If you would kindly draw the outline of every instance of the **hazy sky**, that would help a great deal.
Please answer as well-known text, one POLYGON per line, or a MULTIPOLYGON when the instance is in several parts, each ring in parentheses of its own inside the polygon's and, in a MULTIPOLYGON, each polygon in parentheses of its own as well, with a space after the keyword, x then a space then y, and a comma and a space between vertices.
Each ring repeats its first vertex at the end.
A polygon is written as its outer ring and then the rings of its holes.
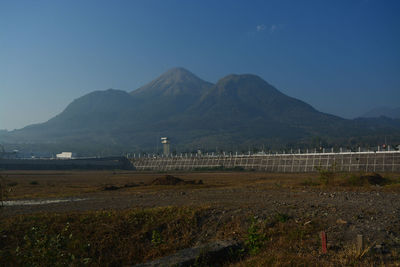
POLYGON ((177 66, 185 67, 203 79, 214 82, 230 73, 252 73, 258 75, 285 93, 305 101, 322 111, 346 117, 355 117, 377 106, 400 106, 400 1, 371 0, 293 1, 278 0, 274 1, 171 0, 147 1, 72 1, 30 1, 0 0, 0 129, 20 128, 29 124, 43 122, 62 111, 72 100, 92 91, 114 88, 130 91, 148 82, 170 68, 177 66))

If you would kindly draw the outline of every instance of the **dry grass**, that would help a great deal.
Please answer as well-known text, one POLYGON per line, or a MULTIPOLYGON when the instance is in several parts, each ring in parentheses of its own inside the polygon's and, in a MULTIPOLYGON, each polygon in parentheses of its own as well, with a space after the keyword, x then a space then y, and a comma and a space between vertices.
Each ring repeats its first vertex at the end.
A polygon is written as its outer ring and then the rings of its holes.
POLYGON ((398 254, 399 251, 395 249, 389 253, 393 254, 385 258, 382 254, 373 252, 373 244, 366 244, 366 247, 361 254, 357 252, 354 244, 349 244, 343 247, 328 247, 328 252, 323 254, 321 248, 321 243, 319 234, 326 226, 323 221, 314 220, 307 224, 300 224, 292 220, 284 222, 275 220, 259 222, 258 235, 263 238, 263 242, 256 254, 245 257, 240 261, 227 264, 232 267, 253 266, 352 266, 399 266, 399 262, 400 258, 398 254))
MULTIPOLYGON (((388 260, 370 250, 360 257, 355 251, 354 245, 349 243, 339 247, 330 247, 326 255, 321 254, 319 232, 329 226, 329 222, 316 218, 306 224, 302 221, 286 216, 283 210, 265 219, 252 221, 250 214, 245 213, 246 207, 237 215, 224 210, 219 213, 214 212, 214 206, 194 206, 190 207, 167 207, 161 208, 99 211, 52 213, 16 216, 2 219, 0 223, 0 266, 25 265, 52 265, 55 261, 61 265, 122 265, 133 264, 170 254, 179 249, 190 247, 200 241, 205 242, 215 239, 224 239, 237 238, 246 244, 246 248, 236 256, 242 260, 225 264, 235 266, 366 266, 395 264, 400 262, 400 252, 396 247, 390 250, 391 255, 388 260)), ((204 185, 152 186, 145 185, 164 174, 120 171, 10 171, 3 172, 5 179, 4 184, 10 189, 9 198, 41 198, 91 194, 97 192, 115 194, 103 191, 106 185, 118 186, 118 195, 133 194, 139 191, 157 194, 165 190, 174 190, 178 192, 183 189, 246 188, 282 189, 288 192, 306 188, 330 190, 358 190, 362 191, 375 190, 375 186, 365 184, 354 186, 347 184, 350 174, 336 173, 332 184, 325 185, 320 181, 318 173, 278 174, 255 172, 198 172, 188 173, 178 172, 170 174, 186 180, 203 180, 204 185), (140 186, 132 187, 123 187, 127 184, 135 184, 140 186)), ((387 173, 382 175, 391 182, 379 189, 400 192, 400 175, 387 173)))
POLYGON ((385 173, 381 174, 364 172, 343 173, 337 172, 328 173, 328 174, 322 172, 315 177, 308 177, 299 184, 308 187, 318 187, 326 189, 332 189, 342 191, 344 190, 349 191, 369 191, 377 188, 377 186, 381 188, 381 190, 386 191, 399 192, 400 188, 400 175, 397 173, 385 173), (369 176, 378 177, 377 180, 380 180, 380 183, 376 184, 366 178, 369 176), (328 180, 326 176, 329 176, 328 180))
MULTIPOLYGON (((7 176, 5 183, 9 185, 8 188, 10 192, 8 196, 10 199, 25 198, 37 198, 54 197, 77 196, 81 194, 97 192, 103 190, 106 185, 112 185, 122 187, 127 184, 137 184, 139 185, 148 184, 155 179, 163 175, 159 173, 140 173, 132 171, 8 171, 3 173, 7 176)), ((237 187, 258 185, 267 188, 287 187, 292 188, 299 186, 300 182, 310 177, 316 178, 318 174, 277 174, 253 172, 209 172, 179 173, 169 173, 185 180, 202 180, 204 183, 203 188, 218 187, 237 187)), ((130 188, 124 191, 147 190, 161 189, 161 186, 149 186, 145 187, 141 186, 140 188, 134 187, 130 188)))
POLYGON ((368 249, 361 255, 357 254, 354 245, 338 248, 328 246, 328 254, 321 254, 319 232, 327 227, 325 222, 317 219, 305 224, 280 213, 273 214, 267 219, 238 218, 222 221, 220 217, 212 218, 213 210, 209 207, 166 207, 149 209, 137 209, 118 211, 104 211, 77 213, 26 215, 8 218, 0 222, 0 266, 48 266, 59 265, 80 266, 84 265, 95 266, 117 266, 135 264, 171 254, 177 250, 193 246, 208 233, 210 228, 216 229, 207 240, 232 238, 233 233, 246 245, 242 249, 231 254, 231 261, 226 262, 225 266, 370 266, 383 265, 391 263, 395 265, 395 261, 387 261, 368 249))
POLYGON ((6 219, 0 222, 0 266, 53 266, 54 262, 60 265, 85 265, 83 264, 110 266, 118 266, 137 263, 172 253, 176 250, 192 246, 201 228, 200 220, 206 211, 206 207, 191 208, 187 207, 181 208, 165 207, 167 208, 140 209, 121 211, 105 211, 78 213, 58 214, 25 215, 6 219))

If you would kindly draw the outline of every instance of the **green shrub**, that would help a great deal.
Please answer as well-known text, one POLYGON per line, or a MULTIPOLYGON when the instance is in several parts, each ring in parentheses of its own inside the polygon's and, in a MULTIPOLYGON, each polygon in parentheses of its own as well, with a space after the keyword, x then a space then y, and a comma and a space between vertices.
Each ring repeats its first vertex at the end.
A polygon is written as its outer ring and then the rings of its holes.
POLYGON ((246 242, 245 240, 245 244, 250 254, 254 254, 258 253, 260 249, 263 245, 265 241, 266 237, 266 236, 261 230, 259 225, 253 217, 250 227, 248 228, 246 242))
POLYGON ((152 236, 151 243, 156 246, 158 246, 163 243, 163 240, 160 232, 156 230, 153 230, 152 232, 152 236))

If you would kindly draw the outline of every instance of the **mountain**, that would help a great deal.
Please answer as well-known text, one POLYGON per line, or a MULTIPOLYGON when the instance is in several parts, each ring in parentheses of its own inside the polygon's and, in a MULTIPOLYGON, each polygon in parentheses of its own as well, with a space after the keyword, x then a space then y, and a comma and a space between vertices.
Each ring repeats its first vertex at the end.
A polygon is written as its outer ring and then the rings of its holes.
POLYGON ((320 113, 311 106, 297 99, 285 95, 269 84, 258 76, 246 74, 247 75, 229 75, 218 81, 216 85, 209 90, 194 106, 192 110, 200 114, 202 109, 206 112, 202 115, 211 118, 219 118, 225 120, 233 119, 236 122, 238 117, 247 120, 262 119, 264 122, 290 124, 292 126, 303 126, 307 125, 309 121, 321 120, 340 120, 340 118, 320 113), (229 111, 229 115, 227 118, 227 111, 229 111))
POLYGON ((141 119, 149 121, 156 121, 161 119, 165 120, 172 116, 182 113, 206 92, 212 85, 212 84, 199 78, 189 71, 183 68, 174 68, 169 70, 156 79, 145 85, 135 90, 130 93, 133 97, 139 103, 136 107, 141 119))
POLYGON ((124 125, 129 122, 128 113, 133 111, 135 102, 127 92, 113 89, 109 89, 104 91, 95 91, 75 100, 70 104, 66 108, 63 112, 44 123, 40 124, 31 125, 19 130, 12 131, 14 136, 20 138, 26 138, 31 141, 37 139, 38 141, 44 138, 56 139, 59 136, 65 136, 77 133, 84 133, 88 131, 104 131, 104 129, 111 130, 119 125, 124 125))
POLYGON ((0 140, 11 148, 21 150, 25 149, 57 152, 64 151, 73 151, 83 155, 105 155, 144 151, 155 152, 159 146, 160 136, 167 136, 171 138, 173 150, 186 151, 201 148, 205 150, 248 150, 248 148, 264 145, 270 148, 295 147, 306 147, 324 145, 376 145, 384 136, 391 135, 394 142, 400 141, 400 120, 387 118, 383 120, 369 119, 348 120, 318 111, 303 101, 287 96, 259 77, 251 74, 229 75, 221 79, 215 84, 204 81, 184 68, 173 68, 144 86, 129 93, 113 89, 93 92, 77 99, 67 106, 65 110, 45 123, 27 126, 23 129, 0 133, 0 140))
POLYGON ((186 96, 199 97, 206 90, 212 86, 212 83, 207 82, 199 78, 189 71, 183 68, 174 68, 169 70, 156 79, 147 84, 142 87, 135 90, 131 92, 131 95, 141 99, 146 99, 163 96, 163 97, 186 96))
POLYGON ((95 91, 77 99, 67 106, 63 112, 44 123, 31 125, 21 129, 12 131, 6 134, 0 135, 0 140, 6 143, 15 144, 18 149, 25 150, 28 148, 33 151, 37 150, 54 152, 61 151, 74 151, 78 152, 82 155, 91 155, 95 154, 99 151, 118 151, 124 148, 124 142, 126 139, 124 132, 128 129, 133 127, 129 114, 134 113, 135 101, 126 91, 111 89, 103 91, 95 91))
POLYGON ((209 147, 225 145, 225 147, 237 147, 239 143, 243 146, 253 146, 257 144, 266 144, 271 147, 284 146, 291 143, 295 146, 310 145, 318 139, 326 142, 344 144, 349 137, 360 137, 364 136, 375 141, 377 133, 381 134, 386 130, 399 132, 400 126, 391 121, 387 121, 374 128, 373 123, 365 121, 348 120, 318 111, 308 104, 300 100, 287 96, 256 75, 246 74, 242 75, 229 75, 221 79, 212 87, 182 115, 174 117, 168 124, 186 132, 187 139, 183 141, 189 143, 194 147, 197 146, 202 147, 205 142, 209 147), (195 138, 197 133, 206 133, 206 137, 195 138))
POLYGON ((394 119, 400 119, 400 107, 395 108, 385 107, 381 107, 370 110, 361 116, 359 117, 366 118, 377 118, 382 116, 394 119))

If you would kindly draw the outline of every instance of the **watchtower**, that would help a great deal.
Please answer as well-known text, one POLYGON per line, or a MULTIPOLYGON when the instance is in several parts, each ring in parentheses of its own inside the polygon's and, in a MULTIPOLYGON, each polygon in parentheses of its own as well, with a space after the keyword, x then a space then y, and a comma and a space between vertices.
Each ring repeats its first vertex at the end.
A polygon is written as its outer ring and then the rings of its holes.
POLYGON ((170 154, 170 142, 168 138, 169 137, 161 137, 161 142, 163 145, 163 153, 166 157, 167 156, 170 154))

